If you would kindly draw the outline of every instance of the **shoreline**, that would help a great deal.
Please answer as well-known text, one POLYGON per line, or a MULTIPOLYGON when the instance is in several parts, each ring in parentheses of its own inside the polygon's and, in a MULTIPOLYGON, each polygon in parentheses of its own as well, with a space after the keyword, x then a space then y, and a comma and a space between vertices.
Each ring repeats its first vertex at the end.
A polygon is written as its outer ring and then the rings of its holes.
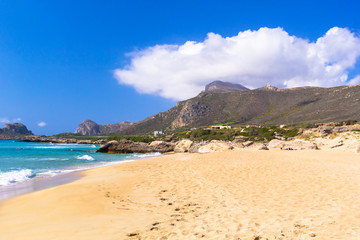
POLYGON ((360 210, 360 164, 356 153, 321 151, 262 151, 246 150, 199 154, 179 153, 96 168, 81 172, 81 178, 66 184, 16 197, 0 202, 0 235, 8 239, 63 239, 66 235, 66 239, 202 239, 253 239, 257 236, 270 239, 310 239, 357 239, 360 235, 360 222, 358 214, 360 210))
POLYGON ((86 170, 72 171, 74 172, 63 173, 53 176, 38 177, 33 179, 30 179, 26 181, 4 186, 0 186, 0 203, 9 199, 26 194, 62 185, 69 183, 81 178, 81 172, 86 170))
POLYGON ((0 186, 0 202, 19 196, 30 193, 70 183, 81 178, 83 176, 83 172, 93 169, 114 165, 121 164, 129 162, 136 161, 143 159, 152 158, 162 156, 155 153, 148 154, 139 157, 133 156, 133 159, 120 160, 108 162, 104 162, 96 164, 83 165, 83 168, 77 169, 79 168, 70 169, 62 169, 58 171, 65 171, 55 175, 45 175, 37 176, 31 179, 21 182, 17 182, 13 184, 2 186, 0 186), (71 172, 65 172, 69 170, 71 172))

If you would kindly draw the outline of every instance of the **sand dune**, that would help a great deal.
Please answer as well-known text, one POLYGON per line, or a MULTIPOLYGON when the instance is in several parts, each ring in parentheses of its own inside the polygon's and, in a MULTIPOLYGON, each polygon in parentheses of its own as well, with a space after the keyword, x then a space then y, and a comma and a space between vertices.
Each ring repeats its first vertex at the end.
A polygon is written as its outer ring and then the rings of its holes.
POLYGON ((333 239, 360 239, 360 154, 318 151, 268 151, 242 150, 218 153, 198 154, 176 154, 100 168, 84 172, 84 177, 72 183, 28 194, 2 202, 0 206, 0 239, 167 239, 333 239))

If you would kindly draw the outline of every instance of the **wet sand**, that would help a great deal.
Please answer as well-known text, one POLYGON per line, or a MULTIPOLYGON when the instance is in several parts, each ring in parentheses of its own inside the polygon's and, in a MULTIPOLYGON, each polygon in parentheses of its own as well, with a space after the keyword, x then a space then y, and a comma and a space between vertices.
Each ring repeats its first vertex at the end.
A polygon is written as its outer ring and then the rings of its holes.
POLYGON ((44 189, 66 184, 81 178, 81 174, 74 172, 70 173, 65 173, 50 177, 41 177, 24 182, 12 185, 6 186, 0 186, 0 201, 24 194, 42 190, 44 189))
POLYGON ((356 153, 344 153, 325 151, 276 151, 240 150, 220 153, 196 154, 176 154, 115 165, 85 171, 82 178, 67 184, 31 193, 7 200, 0 203, 0 239, 172 239, 355 239, 360 239, 360 155, 356 153))

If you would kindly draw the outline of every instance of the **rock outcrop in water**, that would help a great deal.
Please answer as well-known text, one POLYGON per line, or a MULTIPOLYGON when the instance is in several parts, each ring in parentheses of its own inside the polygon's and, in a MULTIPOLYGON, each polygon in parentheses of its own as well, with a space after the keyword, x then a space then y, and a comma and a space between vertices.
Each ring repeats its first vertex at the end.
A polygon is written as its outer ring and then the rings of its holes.
POLYGON ((115 133, 125 129, 133 124, 133 123, 126 121, 114 124, 110 124, 100 125, 95 122, 91 120, 84 120, 77 128, 75 132, 76 134, 85 135, 89 135, 108 134, 115 133))
POLYGON ((0 134, 3 135, 33 135, 33 133, 27 129, 27 128, 24 124, 18 123, 13 123, 9 124, 6 124, 4 128, 0 128, 0 134))

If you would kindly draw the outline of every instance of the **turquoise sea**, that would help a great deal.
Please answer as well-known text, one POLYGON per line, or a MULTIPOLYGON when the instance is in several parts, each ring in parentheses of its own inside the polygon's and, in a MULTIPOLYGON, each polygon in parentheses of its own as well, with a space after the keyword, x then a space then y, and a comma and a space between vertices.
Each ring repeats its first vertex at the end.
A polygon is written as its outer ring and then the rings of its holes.
POLYGON ((0 186, 9 186, 41 177, 50 177, 65 173, 92 168, 99 166, 113 164, 119 162, 129 161, 152 156, 159 154, 107 154, 94 152, 100 145, 70 144, 40 143, 33 143, 21 142, 14 140, 0 140, 0 186))

